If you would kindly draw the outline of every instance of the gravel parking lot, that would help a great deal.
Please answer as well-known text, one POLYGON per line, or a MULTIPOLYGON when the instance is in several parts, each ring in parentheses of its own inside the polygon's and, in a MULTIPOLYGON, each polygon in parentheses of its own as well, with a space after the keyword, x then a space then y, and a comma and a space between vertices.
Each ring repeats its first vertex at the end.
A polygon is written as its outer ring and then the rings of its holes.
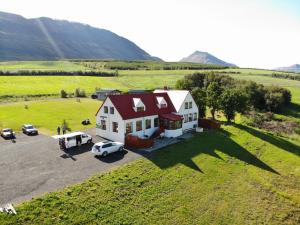
MULTIPOLYGON (((31 199, 32 197, 41 195, 46 192, 52 191, 66 186, 72 184, 80 182, 95 174, 109 170, 115 167, 130 162, 142 156, 138 154, 130 151, 118 152, 101 159, 95 158, 90 151, 92 144, 69 150, 67 153, 59 149, 58 141, 48 136, 43 135, 33 136, 27 136, 23 134, 17 134, 16 144, 9 140, 5 140, 0 137, 0 206, 6 203, 18 203, 25 200, 31 199)), ((93 142, 101 141, 100 137, 95 136, 95 130, 92 129, 86 132, 93 136, 93 142)))

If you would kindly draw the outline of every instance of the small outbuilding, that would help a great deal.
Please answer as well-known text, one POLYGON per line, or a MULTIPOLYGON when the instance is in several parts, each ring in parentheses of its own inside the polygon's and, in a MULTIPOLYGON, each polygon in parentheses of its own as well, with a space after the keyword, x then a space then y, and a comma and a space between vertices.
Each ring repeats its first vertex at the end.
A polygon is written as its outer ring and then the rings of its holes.
POLYGON ((117 95, 121 94, 121 91, 120 91, 116 89, 100 89, 102 90, 97 90, 93 95, 92 93, 91 98, 101 100, 103 100, 101 101, 105 100, 108 95, 117 95))

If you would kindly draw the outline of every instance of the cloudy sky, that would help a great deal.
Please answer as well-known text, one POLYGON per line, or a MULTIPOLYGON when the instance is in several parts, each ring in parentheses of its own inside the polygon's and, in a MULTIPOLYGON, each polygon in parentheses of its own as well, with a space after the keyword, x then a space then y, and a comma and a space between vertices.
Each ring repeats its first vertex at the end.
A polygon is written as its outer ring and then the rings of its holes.
POLYGON ((0 10, 22 15, 27 18, 31 18, 44 16, 59 19, 63 19, 85 23, 93 26, 110 30, 131 40, 152 55, 157 56, 167 61, 176 61, 190 54, 196 50, 206 51, 226 61, 231 62, 243 67, 271 68, 281 66, 286 66, 300 62, 300 0, 294 0, 161 0, 50 0, 0 0, 0 10))

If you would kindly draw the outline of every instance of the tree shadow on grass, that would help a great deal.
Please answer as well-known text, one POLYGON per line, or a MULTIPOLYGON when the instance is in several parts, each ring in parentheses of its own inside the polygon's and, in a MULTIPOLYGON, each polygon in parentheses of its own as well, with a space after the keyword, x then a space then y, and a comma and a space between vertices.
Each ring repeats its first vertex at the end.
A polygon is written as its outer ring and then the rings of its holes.
POLYGON ((218 131, 213 131, 207 132, 197 135, 197 137, 166 148, 160 151, 156 152, 148 158, 155 164, 159 167, 163 169, 169 168, 174 166, 178 164, 183 164, 199 172, 204 173, 199 167, 192 159, 192 158, 201 154, 206 154, 221 160, 224 160, 217 153, 216 151, 221 152, 233 158, 244 162, 248 164, 270 172, 279 175, 279 173, 275 170, 259 159, 254 155, 241 146, 235 142, 230 138, 231 134, 223 129, 218 131))
POLYGON ((295 103, 291 103, 290 105, 284 108, 281 114, 283 115, 292 117, 300 119, 300 105, 295 103))
POLYGON ((243 125, 239 124, 234 124, 234 126, 240 129, 245 131, 254 136, 275 146, 289 152, 294 154, 298 156, 300 156, 300 146, 294 144, 282 138, 277 136, 270 133, 265 133, 261 131, 255 129, 248 126, 243 125))

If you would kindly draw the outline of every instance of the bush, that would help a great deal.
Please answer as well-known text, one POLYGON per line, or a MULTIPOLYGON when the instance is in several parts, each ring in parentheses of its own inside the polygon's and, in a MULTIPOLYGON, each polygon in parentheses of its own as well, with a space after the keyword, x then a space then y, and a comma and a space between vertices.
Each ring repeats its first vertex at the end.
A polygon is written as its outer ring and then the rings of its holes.
POLYGON ((86 95, 85 91, 80 89, 81 88, 76 88, 75 91, 74 95, 76 96, 74 97, 86 97, 86 95))
POLYGON ((61 99, 62 98, 67 98, 68 96, 68 95, 66 91, 62 89, 60 92, 61 99))

